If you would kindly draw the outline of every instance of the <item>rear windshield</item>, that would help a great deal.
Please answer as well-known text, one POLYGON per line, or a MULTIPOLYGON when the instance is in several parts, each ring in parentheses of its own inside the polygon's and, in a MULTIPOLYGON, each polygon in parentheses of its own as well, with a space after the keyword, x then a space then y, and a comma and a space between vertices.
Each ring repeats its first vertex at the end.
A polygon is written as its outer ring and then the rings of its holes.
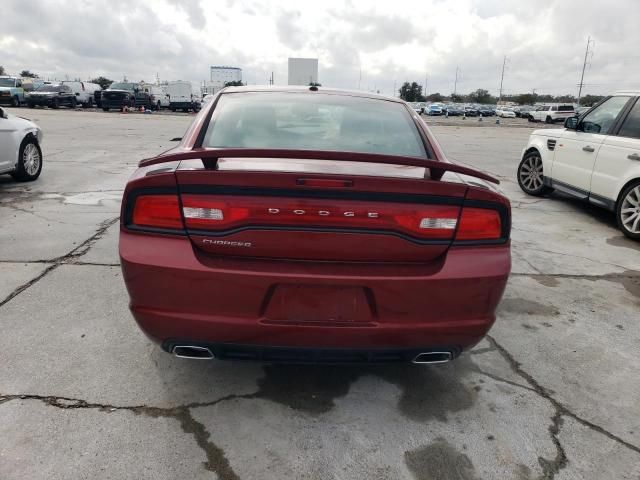
POLYGON ((276 92, 224 93, 217 103, 203 143, 203 147, 260 148, 341 151, 416 156, 427 156, 416 126, 404 105, 394 102, 341 95, 276 92))
POLYGON ((558 111, 574 111, 574 110, 573 106, 559 106, 558 109, 558 111))

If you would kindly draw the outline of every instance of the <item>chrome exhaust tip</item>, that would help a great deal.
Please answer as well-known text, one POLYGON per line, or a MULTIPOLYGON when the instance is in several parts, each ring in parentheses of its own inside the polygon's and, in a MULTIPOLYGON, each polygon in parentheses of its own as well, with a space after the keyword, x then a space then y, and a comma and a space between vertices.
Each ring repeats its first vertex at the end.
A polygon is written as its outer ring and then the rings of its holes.
POLYGON ((176 357, 181 358, 191 359, 208 360, 216 358, 213 353, 209 348, 200 346, 186 345, 175 345, 172 349, 171 353, 176 357))
POLYGON ((412 363, 417 364, 433 364, 446 363, 452 360, 453 356, 451 352, 426 352, 420 353, 412 360, 412 363))

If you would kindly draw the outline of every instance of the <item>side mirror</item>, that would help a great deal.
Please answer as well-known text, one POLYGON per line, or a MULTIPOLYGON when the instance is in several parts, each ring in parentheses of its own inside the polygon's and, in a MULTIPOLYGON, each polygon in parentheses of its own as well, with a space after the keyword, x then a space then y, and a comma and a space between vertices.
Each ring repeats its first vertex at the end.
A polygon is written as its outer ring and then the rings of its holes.
POLYGON ((565 128, 571 130, 577 130, 578 122, 578 116, 574 116, 566 119, 564 125, 565 128))

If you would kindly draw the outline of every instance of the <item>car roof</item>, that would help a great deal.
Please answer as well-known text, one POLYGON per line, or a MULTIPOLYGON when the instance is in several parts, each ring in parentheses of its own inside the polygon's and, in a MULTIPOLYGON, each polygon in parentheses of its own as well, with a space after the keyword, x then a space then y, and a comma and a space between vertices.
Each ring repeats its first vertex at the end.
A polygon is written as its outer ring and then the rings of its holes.
POLYGON ((629 95, 640 96, 640 90, 620 90, 622 91, 618 91, 613 94, 614 96, 623 95, 629 95))
POLYGON ((354 90, 327 88, 323 87, 297 86, 280 86, 258 85, 253 85, 249 86, 227 87, 221 90, 221 93, 261 92, 306 93, 310 94, 319 93, 367 98, 380 100, 393 101, 399 103, 406 103, 398 98, 354 90), (318 90, 311 90, 313 88, 318 90))

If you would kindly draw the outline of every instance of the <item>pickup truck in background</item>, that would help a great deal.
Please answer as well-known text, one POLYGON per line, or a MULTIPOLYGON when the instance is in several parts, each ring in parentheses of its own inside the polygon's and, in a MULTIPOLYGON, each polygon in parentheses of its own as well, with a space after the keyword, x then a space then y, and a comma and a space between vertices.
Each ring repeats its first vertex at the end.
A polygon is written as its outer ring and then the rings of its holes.
POLYGON ((101 92, 101 108, 105 111, 112 109, 116 109, 120 110, 124 107, 133 107, 138 108, 142 106, 149 109, 153 107, 151 100, 151 96, 149 92, 143 90, 139 83, 125 82, 112 83, 109 88, 101 92))
POLYGON ((14 107, 18 107, 25 102, 25 95, 21 79, 17 77, 5 76, 0 76, 0 105, 9 105, 14 107))

